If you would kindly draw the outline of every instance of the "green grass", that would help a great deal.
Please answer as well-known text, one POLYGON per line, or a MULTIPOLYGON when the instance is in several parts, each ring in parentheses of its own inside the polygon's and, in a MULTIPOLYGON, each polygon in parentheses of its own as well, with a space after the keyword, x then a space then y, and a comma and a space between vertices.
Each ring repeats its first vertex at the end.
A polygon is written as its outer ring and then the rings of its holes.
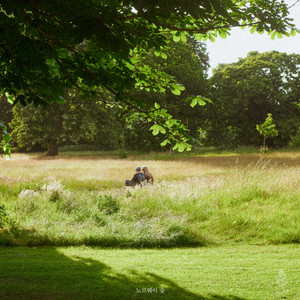
MULTIPOLYGON (((212 157, 219 156, 223 157, 230 156, 236 156, 248 154, 252 155, 256 155, 260 154, 260 149, 257 147, 249 147, 251 146, 243 147, 241 146, 234 149, 224 149, 213 147, 201 147, 198 149, 188 152, 181 152, 183 153, 168 151, 162 152, 152 151, 148 153, 144 153, 139 151, 128 151, 128 159, 134 159, 137 157, 143 157, 148 160, 167 160, 182 159, 196 157, 212 157)), ((73 146, 68 146, 60 147, 59 154, 63 157, 86 157, 91 156, 110 157, 114 157, 118 159, 119 155, 118 151, 108 151, 98 150, 97 147, 81 145, 77 146, 75 145, 73 146)), ((300 147, 285 147, 287 148, 275 149, 269 149, 269 153, 284 152, 300 152, 300 147)))
POLYGON ((232 152, 172 155, 164 153, 132 154, 125 160, 108 153, 95 156, 92 152, 85 156, 74 156, 74 153, 67 152, 54 159, 44 158, 40 154, 14 155, 11 161, 0 161, 0 281, 0 299, 205 299, 209 300, 272 299, 298 299, 300 278, 300 256, 299 252, 300 232, 300 153, 279 151, 264 155, 232 152), (135 165, 147 165, 155 177, 155 185, 141 188, 123 188, 124 178, 131 178, 135 165), (158 290, 150 293, 150 288, 158 290))
POLYGON ((38 248, 0 248, 0 299, 7 299, 178 299, 236 299, 296 299, 299 295, 300 265, 299 246, 288 245, 282 246, 247 246, 168 249, 127 250, 91 248, 87 247, 52 248, 48 247, 38 248))
POLYGON ((4 206, 4 213, 0 219, 0 245, 28 246, 55 245, 94 245, 106 247, 178 247, 233 244, 287 244, 300 242, 300 210, 299 206, 300 194, 300 161, 298 153, 283 153, 279 152, 266 156, 242 155, 237 159, 232 156, 196 157, 170 161, 149 161, 139 158, 135 161, 96 157, 82 157, 47 159, 34 155, 27 156, 21 155, 10 161, 2 161, 2 179, 0 183, 0 206, 4 206), (135 189, 123 187, 124 179, 132 174, 131 168, 138 164, 148 164, 155 176, 155 185, 135 189), (108 206, 115 205, 118 209, 110 211, 101 204, 104 200, 108 206))

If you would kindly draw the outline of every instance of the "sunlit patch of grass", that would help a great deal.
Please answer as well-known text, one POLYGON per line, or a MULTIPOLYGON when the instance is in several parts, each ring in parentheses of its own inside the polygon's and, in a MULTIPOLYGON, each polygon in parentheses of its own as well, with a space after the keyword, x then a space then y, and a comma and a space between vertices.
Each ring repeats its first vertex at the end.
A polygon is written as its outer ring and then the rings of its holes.
POLYGON ((41 159, 36 155, 15 155, 11 161, 1 161, 0 205, 5 205, 8 214, 6 225, 1 230, 1 244, 24 245, 78 245, 83 244, 107 246, 134 247, 165 247, 233 243, 267 244, 272 243, 299 243, 300 227, 299 212, 300 189, 300 159, 296 153, 285 153, 277 157, 274 153, 269 156, 255 155, 248 155, 221 157, 189 157, 185 159, 157 161, 137 157, 133 160, 125 160, 97 157, 41 159), (141 188, 123 188, 125 178, 131 179, 136 165, 147 165, 154 176, 155 183, 141 188), (107 206, 99 204, 103 200, 107 206), (115 205, 116 209, 109 210, 115 205))
POLYGON ((78 247, 12 247, 2 248, 0 252, 0 288, 0 299, 122 299, 126 300, 137 299, 205 299, 209 300, 222 299, 298 299, 299 291, 299 246, 294 245, 262 246, 247 245, 237 246, 230 245, 221 247, 158 249, 105 249, 84 246, 78 247))

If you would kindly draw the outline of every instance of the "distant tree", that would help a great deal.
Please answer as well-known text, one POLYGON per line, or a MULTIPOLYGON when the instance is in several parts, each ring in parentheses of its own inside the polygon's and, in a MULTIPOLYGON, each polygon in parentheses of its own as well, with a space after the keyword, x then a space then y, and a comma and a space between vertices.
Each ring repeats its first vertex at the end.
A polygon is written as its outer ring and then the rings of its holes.
MULTIPOLYGON (((154 52, 149 53, 145 61, 149 65, 153 68, 170 74, 180 83, 185 86, 185 90, 179 95, 175 95, 171 92, 167 91, 163 94, 149 91, 135 91, 136 97, 143 99, 144 107, 153 107, 157 102, 163 107, 168 107, 170 112, 174 118, 178 119, 186 125, 189 135, 194 136, 197 134, 197 129, 202 120, 201 115, 202 107, 198 106, 192 108, 185 100, 192 95, 200 95, 202 96, 207 94, 208 86, 207 72, 209 65, 209 60, 205 44, 188 37, 187 41, 174 42, 173 39, 169 40, 169 48, 166 59, 156 55, 154 52)), ((162 150, 160 144, 165 138, 161 135, 151 136, 147 119, 140 116, 133 110, 129 109, 123 114, 127 123, 125 134, 126 142, 130 147, 135 149, 143 147, 149 150, 162 150), (143 144, 139 143, 139 140, 144 140, 143 144)))
POLYGON ((208 133, 208 140, 213 144, 217 145, 222 143, 227 134, 234 131, 236 145, 259 145, 259 137, 255 126, 263 121, 267 113, 271 113, 276 119, 279 135, 275 145, 282 146, 287 145, 290 139, 290 135, 295 133, 300 124, 300 110, 297 104, 300 97, 300 81, 299 77, 300 67, 300 55, 296 54, 289 54, 273 51, 260 54, 257 52, 250 52, 246 58, 241 59, 236 63, 219 65, 214 71, 213 75, 210 80, 211 88, 210 94, 214 104, 209 104, 203 109, 206 116, 206 122, 202 126, 208 133))
POLYGON ((92 99, 86 99, 73 92, 65 92, 65 104, 56 103, 48 107, 47 109, 41 106, 36 107, 32 104, 25 106, 18 104, 14 106, 14 117, 11 123, 12 131, 11 135, 12 139, 20 148, 24 148, 30 150, 37 146, 47 149, 47 156, 53 156, 58 155, 59 145, 64 144, 96 144, 103 149, 117 148, 119 141, 119 133, 121 128, 112 109, 107 109, 105 105, 92 99))
POLYGON ((295 135, 291 135, 291 139, 289 143, 289 146, 293 147, 296 146, 300 146, 300 126, 297 130, 295 135))
POLYGON ((265 152, 267 148, 266 145, 266 139, 269 137, 273 137, 278 136, 278 132, 275 128, 276 125, 273 122, 272 114, 270 113, 269 113, 264 123, 256 126, 257 131, 264 137, 263 141, 263 145, 262 149, 264 153, 265 152))

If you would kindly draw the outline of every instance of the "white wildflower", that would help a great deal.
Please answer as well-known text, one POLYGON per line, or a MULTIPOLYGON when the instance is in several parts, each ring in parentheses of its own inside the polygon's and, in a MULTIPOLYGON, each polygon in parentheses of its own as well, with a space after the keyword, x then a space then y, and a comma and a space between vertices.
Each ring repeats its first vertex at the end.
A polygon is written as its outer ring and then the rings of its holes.
POLYGON ((48 194, 52 194, 56 192, 63 192, 64 188, 64 187, 59 180, 52 179, 48 184, 44 184, 40 189, 48 194))
POLYGON ((28 189, 24 189, 26 190, 23 190, 19 193, 18 198, 23 199, 28 199, 36 197, 40 194, 36 191, 28 189))

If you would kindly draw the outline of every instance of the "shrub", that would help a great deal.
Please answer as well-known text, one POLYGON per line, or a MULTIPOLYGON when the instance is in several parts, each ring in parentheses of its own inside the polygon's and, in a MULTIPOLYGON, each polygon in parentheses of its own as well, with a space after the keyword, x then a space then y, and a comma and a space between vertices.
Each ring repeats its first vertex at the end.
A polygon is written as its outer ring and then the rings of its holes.
POLYGON ((117 152, 117 153, 119 157, 119 158, 124 159, 126 159, 128 156, 128 154, 126 150, 124 149, 119 149, 117 152))
POLYGON ((100 211, 107 215, 115 213, 119 210, 119 205, 116 199, 109 195, 101 195, 99 200, 98 203, 98 207, 100 211))
POLYGON ((49 199, 51 202, 55 202, 59 200, 60 200, 60 192, 58 191, 53 191, 50 195, 49 199))
POLYGON ((291 140, 290 140, 289 144, 291 147, 296 146, 300 146, 300 126, 297 130, 296 134, 293 136, 291 136, 291 140))
POLYGON ((3 228, 7 222, 7 215, 9 215, 5 212, 4 207, 3 205, 0 205, 0 228, 3 228))

